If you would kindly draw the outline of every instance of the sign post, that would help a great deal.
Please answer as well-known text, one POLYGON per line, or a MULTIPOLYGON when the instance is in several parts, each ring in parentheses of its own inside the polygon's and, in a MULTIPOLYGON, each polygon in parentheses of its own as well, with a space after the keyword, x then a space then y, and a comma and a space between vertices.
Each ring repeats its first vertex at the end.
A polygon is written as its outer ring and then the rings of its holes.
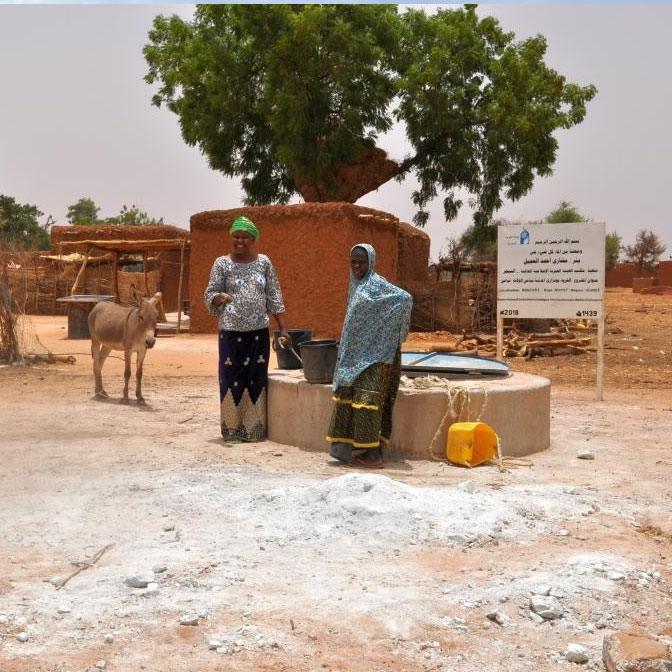
POLYGON ((604 316, 603 303, 605 276, 605 223, 582 222, 582 223, 551 224, 547 223, 499 225, 498 232, 497 297, 497 357, 503 355, 503 321, 508 318, 525 318, 588 319, 597 321, 597 379, 596 390, 598 401, 603 399, 604 345, 604 316))

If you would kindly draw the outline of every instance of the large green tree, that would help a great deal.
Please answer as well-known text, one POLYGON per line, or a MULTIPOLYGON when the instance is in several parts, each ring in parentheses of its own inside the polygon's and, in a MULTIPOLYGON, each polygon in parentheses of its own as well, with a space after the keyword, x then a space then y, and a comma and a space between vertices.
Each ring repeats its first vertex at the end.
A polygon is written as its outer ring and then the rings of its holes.
POLYGON ((143 52, 149 67, 146 82, 159 85, 152 103, 166 106, 178 116, 183 139, 203 152, 214 170, 241 178, 247 204, 285 203, 297 192, 310 201, 355 200, 389 180, 414 175, 420 184, 412 197, 418 209, 414 222, 422 226, 428 219, 427 206, 441 192, 446 219, 454 219, 462 203, 456 193, 462 188, 472 195, 476 224, 486 223, 505 197, 514 200, 530 192, 535 176, 550 174, 558 145, 554 132, 581 122, 596 88, 571 83, 544 63, 546 41, 541 35, 518 42, 491 17, 479 18, 473 4, 461 9, 442 9, 431 15, 412 8, 402 13, 393 5, 198 5, 193 20, 157 16, 143 52), (397 121, 405 127, 410 154, 393 161, 375 144, 397 121))
POLYGON ((0 195, 0 246, 5 247, 15 247, 23 249, 48 249, 50 240, 48 229, 51 218, 50 216, 46 225, 41 225, 39 219, 45 214, 36 206, 28 203, 24 204, 18 203, 12 196, 0 195))
POLYGON ((100 209, 91 198, 85 197, 79 199, 75 204, 68 206, 66 218, 68 222, 74 225, 88 225, 97 223, 98 219, 98 213, 100 209))

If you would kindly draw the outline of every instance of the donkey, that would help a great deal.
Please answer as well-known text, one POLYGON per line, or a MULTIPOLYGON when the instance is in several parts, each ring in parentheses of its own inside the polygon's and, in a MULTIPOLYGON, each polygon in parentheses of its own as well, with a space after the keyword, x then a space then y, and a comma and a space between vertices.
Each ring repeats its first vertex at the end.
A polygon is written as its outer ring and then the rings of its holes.
POLYGON ((156 326, 159 313, 157 306, 161 305, 161 293, 157 292, 150 300, 132 293, 138 304, 138 307, 125 307, 109 302, 98 302, 88 316, 88 323, 92 341, 91 346, 95 384, 95 397, 100 398, 109 397, 102 385, 102 367, 111 350, 123 350, 125 362, 124 378, 125 380, 122 403, 128 403, 128 390, 131 373, 131 358, 133 352, 137 353, 136 362, 136 398, 139 403, 144 403, 141 387, 143 364, 147 348, 154 347, 156 326))

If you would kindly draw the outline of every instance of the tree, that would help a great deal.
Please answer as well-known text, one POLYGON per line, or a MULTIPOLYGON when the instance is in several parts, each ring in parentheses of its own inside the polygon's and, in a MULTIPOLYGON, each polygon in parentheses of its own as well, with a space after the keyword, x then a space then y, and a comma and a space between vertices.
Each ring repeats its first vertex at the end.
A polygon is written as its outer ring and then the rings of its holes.
POLYGON ((68 222, 74 225, 84 225, 97 223, 98 219, 98 213, 100 209, 91 198, 81 198, 74 204, 69 206, 66 217, 68 222))
POLYGON ((642 229, 637 233, 634 244, 626 246, 623 249, 627 260, 636 264, 639 274, 646 270, 650 270, 664 252, 666 248, 660 241, 657 235, 650 230, 642 229))
POLYGON ((25 249, 48 249, 50 241, 48 230, 52 220, 50 215, 45 225, 41 225, 38 220, 44 213, 39 210, 37 206, 29 204, 20 204, 12 197, 5 195, 0 195, 0 243, 4 246, 14 246, 25 249))
POLYGON ((618 261, 618 260, 622 246, 622 238, 615 232, 607 234, 605 238, 605 248, 606 270, 612 270, 618 261))
POLYGON ((460 238, 460 244, 465 255, 473 261, 496 261, 497 257, 498 227, 503 221, 499 220, 495 220, 484 225, 472 225, 465 230, 460 238))
POLYGON ((149 225, 164 225, 163 217, 157 219, 149 216, 147 212, 141 210, 134 204, 129 208, 125 203, 121 209, 118 216, 106 218, 105 222, 110 224, 138 226, 149 225))
POLYGON ((286 203, 297 192, 308 201, 354 201, 391 179, 415 175, 420 185, 411 197, 418 210, 413 221, 422 227, 428 219, 427 206, 441 191, 446 219, 454 220, 462 204, 455 192, 463 188, 473 196, 475 224, 486 224, 505 198, 516 200, 530 191, 536 175, 550 175, 557 149, 556 130, 581 123, 596 87, 575 85, 544 64, 546 41, 541 35, 518 42, 490 16, 480 20, 473 5, 460 9, 441 9, 431 16, 412 8, 400 14, 395 5, 198 5, 192 22, 175 17, 156 16, 144 54, 149 67, 146 82, 159 85, 152 104, 165 106, 178 116, 184 141, 202 151, 213 169, 241 178, 247 204, 286 203), (395 120, 404 125, 412 153, 401 160, 391 160, 376 144, 380 134, 390 130, 395 120))
POLYGON ((549 213, 546 218, 546 222, 551 223, 577 223, 589 221, 588 218, 581 214, 571 202, 565 201, 561 201, 556 208, 549 213))

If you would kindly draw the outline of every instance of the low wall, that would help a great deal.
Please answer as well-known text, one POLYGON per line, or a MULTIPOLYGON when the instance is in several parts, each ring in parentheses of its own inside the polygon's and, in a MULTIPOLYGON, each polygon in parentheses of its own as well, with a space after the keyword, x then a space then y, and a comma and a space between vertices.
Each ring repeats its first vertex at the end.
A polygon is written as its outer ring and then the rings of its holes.
POLYGON ((633 292, 636 293, 641 293, 642 290, 647 289, 653 287, 656 283, 656 278, 652 276, 647 277, 639 277, 633 278, 632 284, 633 292))
MULTIPOLYGON (((486 404, 481 419, 492 426, 500 437, 502 453, 508 456, 522 456, 548 449, 550 445, 550 380, 538 376, 517 372, 504 379, 454 381, 456 385, 467 388, 471 397, 470 408, 476 412, 486 404)), ((331 386, 310 384, 304 378, 301 371, 277 371, 269 373, 268 437, 272 440, 283 444, 297 446, 307 450, 328 452, 325 437, 333 406, 331 386)), ((429 449, 435 433, 448 409, 447 393, 442 390, 415 390, 401 389, 394 408, 393 431, 387 456, 412 459, 431 459, 429 449)), ((437 440, 434 450, 437 457, 445 456, 448 427, 456 419, 449 416, 437 440)))
POLYGON ((637 273, 637 269, 635 263, 618 263, 611 269, 606 271, 605 278, 605 287, 632 287, 633 280, 637 273))
POLYGON ((260 230, 260 238, 256 246, 258 251, 268 255, 277 269, 287 310, 287 321, 290 328, 311 327, 317 337, 339 337, 346 304, 349 279, 349 251, 357 242, 369 242, 376 248, 378 259, 377 271, 392 282, 398 281, 399 220, 390 214, 346 203, 306 203, 286 206, 260 206, 199 213, 191 217, 190 299, 191 303, 190 328, 192 333, 215 333, 218 321, 207 312, 203 298, 214 259, 230 252, 230 225, 237 216, 246 215, 256 223, 260 230))

